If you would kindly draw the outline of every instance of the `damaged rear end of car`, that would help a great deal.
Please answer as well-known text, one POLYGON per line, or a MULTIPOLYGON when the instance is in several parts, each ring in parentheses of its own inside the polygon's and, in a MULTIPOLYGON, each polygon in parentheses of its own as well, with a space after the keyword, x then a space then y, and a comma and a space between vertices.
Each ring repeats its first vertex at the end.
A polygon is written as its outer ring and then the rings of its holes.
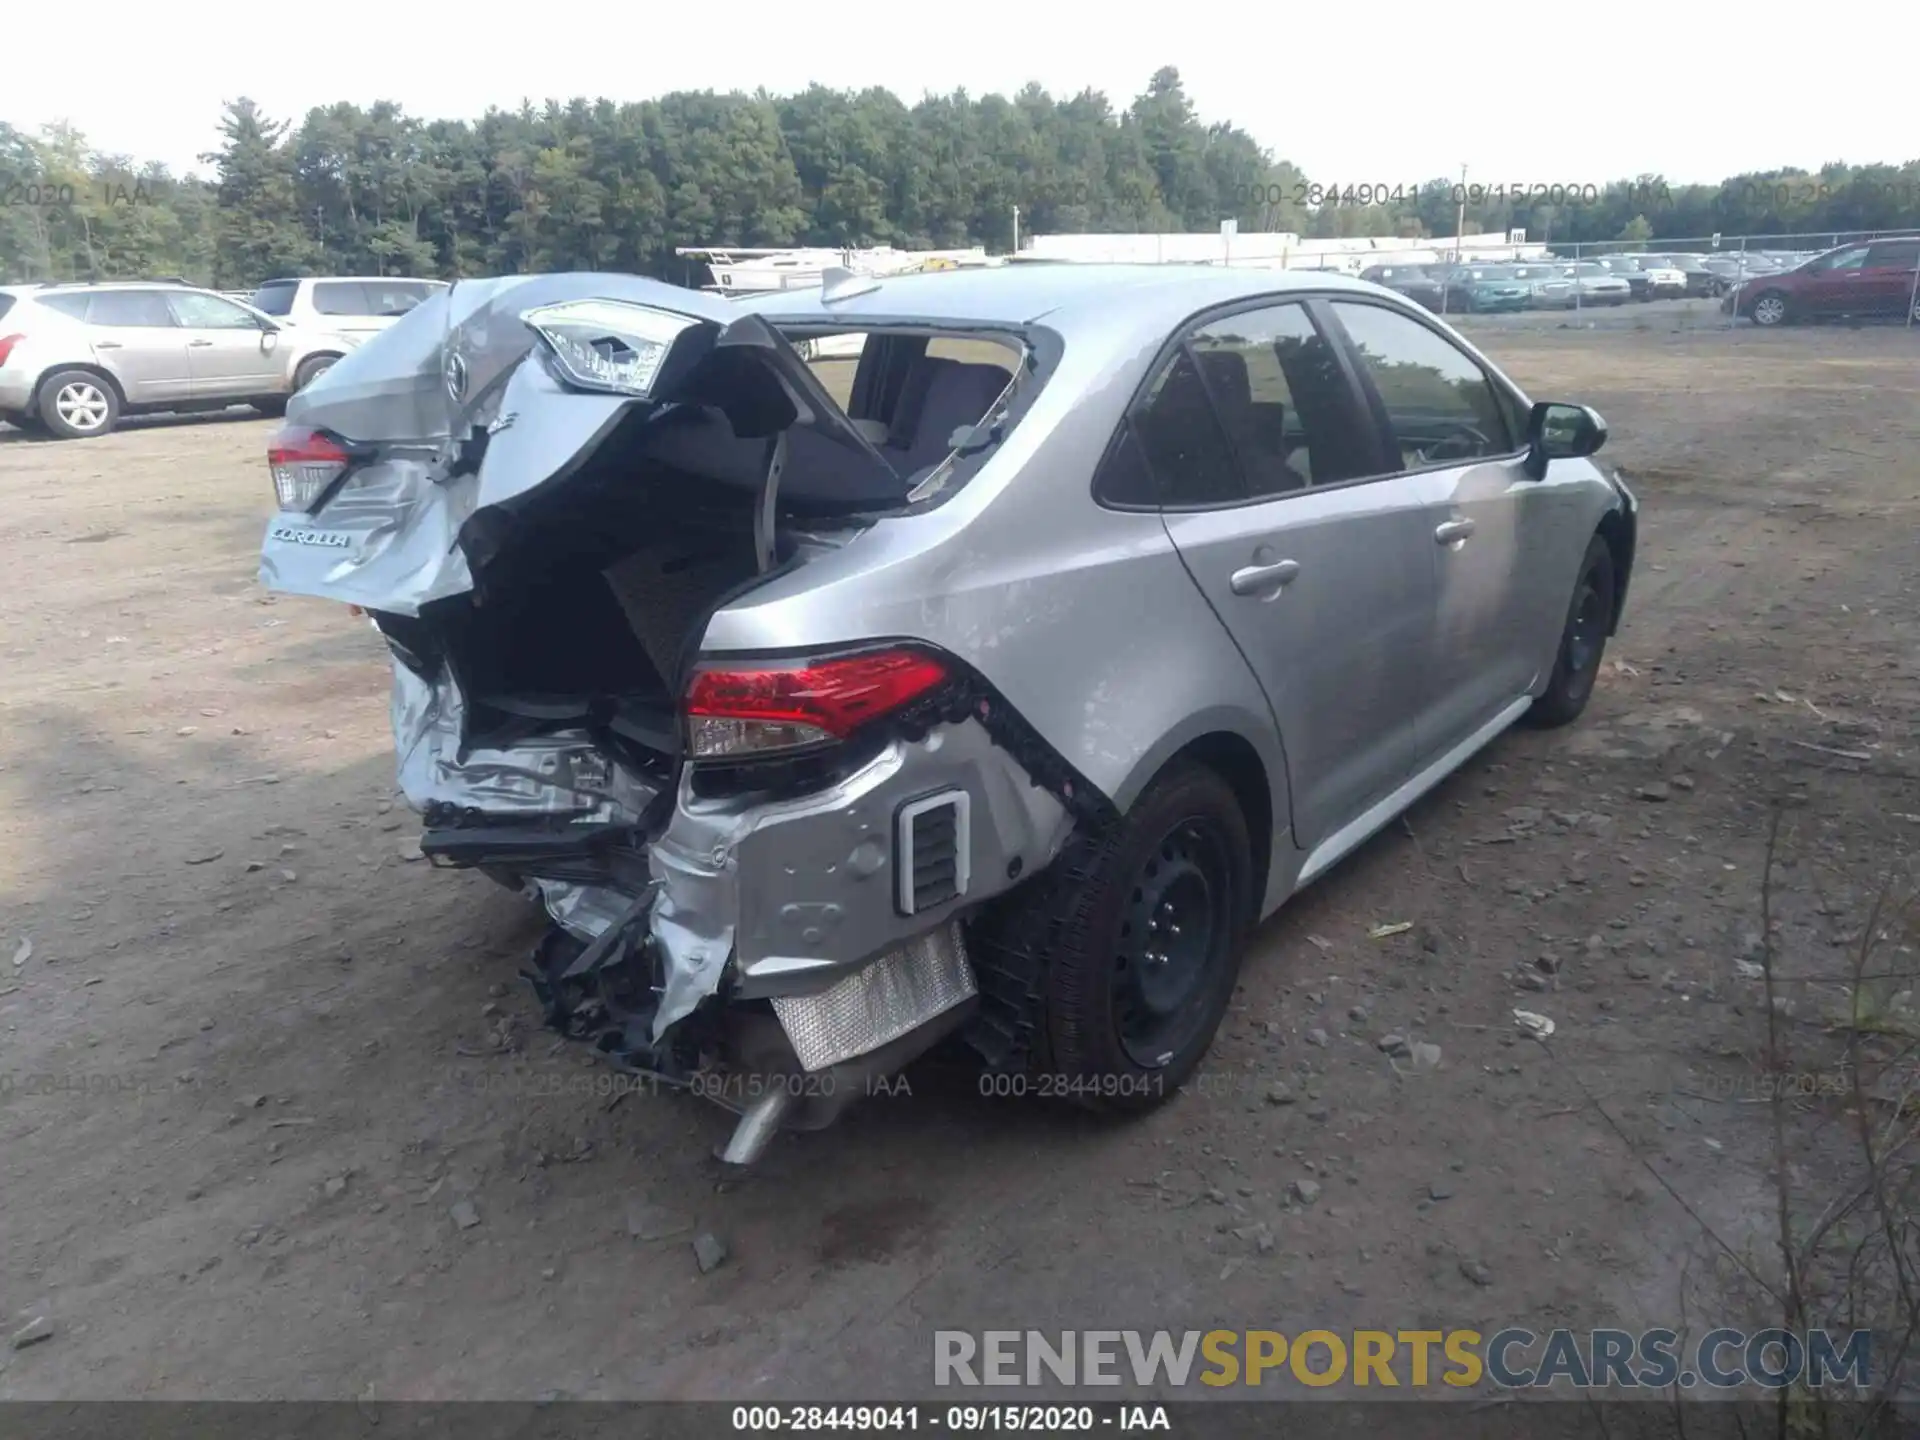
POLYGON ((930 357, 936 337, 908 326, 869 333, 849 406, 837 402, 785 334, 728 301, 625 275, 547 275, 457 283, 358 348, 295 398, 268 454, 279 508, 263 546, 262 580, 271 590, 344 602, 368 614, 393 655, 392 717, 400 788, 423 820, 422 851, 439 867, 476 870, 542 903, 552 922, 527 971, 548 1022, 618 1064, 721 1098, 743 1113, 724 1157, 748 1163, 780 1128, 813 1128, 966 1023, 979 1002, 963 922, 978 906, 1049 864, 1099 799, 966 660, 918 635, 866 634, 855 602, 838 621, 831 595, 874 585, 1009 434, 1045 377, 1021 335, 1000 335, 1006 370, 930 357), (716 617, 748 604, 769 644, 747 652, 706 647, 716 617))

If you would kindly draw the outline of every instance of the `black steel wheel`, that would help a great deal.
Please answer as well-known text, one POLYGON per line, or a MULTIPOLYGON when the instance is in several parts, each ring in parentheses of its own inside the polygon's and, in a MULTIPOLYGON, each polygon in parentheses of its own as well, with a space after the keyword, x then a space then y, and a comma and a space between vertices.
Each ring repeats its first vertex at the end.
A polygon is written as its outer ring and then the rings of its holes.
POLYGON ((1535 699, 1525 718, 1532 726, 1551 727, 1567 724, 1579 716, 1590 699, 1601 666, 1613 617, 1615 584, 1612 555, 1604 539, 1596 534, 1590 542, 1579 573, 1547 690, 1535 699))

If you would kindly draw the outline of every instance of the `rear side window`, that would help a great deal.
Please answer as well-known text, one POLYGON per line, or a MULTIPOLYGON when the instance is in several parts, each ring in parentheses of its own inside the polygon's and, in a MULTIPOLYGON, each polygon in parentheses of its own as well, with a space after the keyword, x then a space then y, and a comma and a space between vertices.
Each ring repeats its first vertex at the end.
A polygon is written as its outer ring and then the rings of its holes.
POLYGON ((385 312, 375 310, 365 288, 359 282, 317 282, 313 287, 312 302, 315 313, 338 316, 367 316, 385 312))
POLYGON ((1212 400, 1230 438, 1252 498, 1358 478, 1378 468, 1369 429, 1356 422, 1349 386, 1332 348, 1299 303, 1287 303, 1222 317, 1198 330, 1191 343, 1212 400))
POLYGON ((1157 484, 1161 503, 1173 507, 1212 505, 1242 500, 1247 497, 1227 435, 1214 411, 1193 354, 1183 347, 1157 378, 1133 419, 1133 430, 1144 459, 1157 484))
POLYGON ((14 297, 6 294, 0 294, 0 320, 4 318, 12 308, 14 304, 14 297))
POLYGON ((44 295, 38 298, 38 304, 43 308, 50 309, 77 320, 86 320, 90 297, 84 293, 70 293, 50 296, 44 295))
POLYGON ((153 291, 98 291, 91 296, 86 318, 90 325, 121 327, 173 327, 174 319, 165 294, 153 291))
POLYGON ((1508 431, 1507 412, 1487 375, 1471 357, 1437 332, 1387 307, 1336 300, 1331 307, 1350 337, 1386 411, 1399 448, 1402 470, 1510 454, 1514 446, 1508 431))
POLYGON ((1868 268, 1889 268, 1910 270, 1920 264, 1920 240, 1883 242, 1873 246, 1868 257, 1868 268))
POLYGON ((369 309, 364 313, 381 317, 395 317, 405 314, 426 298, 430 288, 423 282, 402 280, 373 280, 360 283, 369 309))
POLYGON ((298 287, 297 282, 272 282, 262 286, 254 294, 250 302, 254 308, 272 316, 283 317, 291 313, 298 287))

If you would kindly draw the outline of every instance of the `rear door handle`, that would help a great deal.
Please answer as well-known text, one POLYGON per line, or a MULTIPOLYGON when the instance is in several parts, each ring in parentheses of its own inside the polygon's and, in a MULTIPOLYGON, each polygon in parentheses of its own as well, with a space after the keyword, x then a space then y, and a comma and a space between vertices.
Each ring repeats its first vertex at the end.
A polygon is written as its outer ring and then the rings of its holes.
POLYGON ((189 341, 189 348, 211 346, 214 342, 207 339, 202 338, 189 341))
POLYGON ((1233 572, 1229 581, 1232 592, 1240 596, 1249 596, 1284 587, 1294 579, 1299 571, 1299 564, 1291 559, 1273 563, 1248 566, 1233 572))
POLYGON ((1435 542, 1445 545, 1452 545, 1463 541, 1472 535, 1475 529, 1474 522, 1468 518, 1444 522, 1435 529, 1435 542))
POLYGON ((122 342, 105 341, 95 341, 95 348, 105 350, 116 350, 122 347, 122 342))

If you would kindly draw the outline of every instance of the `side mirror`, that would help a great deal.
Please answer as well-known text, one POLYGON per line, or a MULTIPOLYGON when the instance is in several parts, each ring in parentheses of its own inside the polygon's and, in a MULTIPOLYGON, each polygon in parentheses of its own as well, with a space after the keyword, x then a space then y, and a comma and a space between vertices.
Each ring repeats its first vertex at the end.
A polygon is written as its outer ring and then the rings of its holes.
POLYGON ((1608 435, 1608 427, 1599 413, 1587 406, 1550 402, 1538 402, 1529 414, 1525 471, 1534 480, 1544 479, 1551 460, 1590 456, 1603 447, 1608 435))

